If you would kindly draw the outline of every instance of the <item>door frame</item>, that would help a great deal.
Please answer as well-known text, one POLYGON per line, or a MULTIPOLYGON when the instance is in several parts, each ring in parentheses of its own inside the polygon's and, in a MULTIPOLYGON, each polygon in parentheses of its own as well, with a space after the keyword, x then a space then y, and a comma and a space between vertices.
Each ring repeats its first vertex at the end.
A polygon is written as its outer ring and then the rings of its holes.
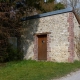
POLYGON ((50 36, 51 32, 46 32, 44 33, 35 33, 34 36, 34 50, 33 48, 34 54, 34 58, 32 59, 37 60, 38 60, 38 36, 41 35, 47 35, 47 61, 50 61, 50 59, 49 55, 48 55, 51 50, 50 49, 50 42, 49 44, 50 40, 51 40, 49 34, 50 36))
POLYGON ((47 34, 37 35, 37 37, 39 42, 38 42, 38 60, 47 60, 47 34), (42 43, 42 40, 45 40, 46 41, 46 43, 42 43), (45 44, 45 45, 42 44, 45 44), (43 45, 43 46, 42 46, 43 45), (42 47, 41 47, 42 46, 42 47), (44 47, 43 46, 44 46, 44 47), (45 50, 44 50, 45 49, 45 50), (41 51, 42 50, 42 51, 41 51))

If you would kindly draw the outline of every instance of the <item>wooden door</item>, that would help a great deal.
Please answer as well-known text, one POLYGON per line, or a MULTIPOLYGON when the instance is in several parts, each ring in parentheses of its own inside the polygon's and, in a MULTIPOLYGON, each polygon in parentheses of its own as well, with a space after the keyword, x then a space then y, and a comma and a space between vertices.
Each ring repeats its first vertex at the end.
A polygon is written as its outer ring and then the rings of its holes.
POLYGON ((38 60, 47 60, 47 35, 38 35, 38 60))

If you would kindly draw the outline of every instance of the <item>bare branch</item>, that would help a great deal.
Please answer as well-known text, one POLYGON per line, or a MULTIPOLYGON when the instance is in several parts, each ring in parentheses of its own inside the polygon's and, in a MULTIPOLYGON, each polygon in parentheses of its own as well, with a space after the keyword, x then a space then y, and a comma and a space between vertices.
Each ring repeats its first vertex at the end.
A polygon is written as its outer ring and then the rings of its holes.
POLYGON ((69 6, 73 8, 74 9, 76 9, 78 4, 79 2, 80 4, 80 0, 60 0, 61 2, 62 3, 66 6, 64 7, 68 7, 69 6))

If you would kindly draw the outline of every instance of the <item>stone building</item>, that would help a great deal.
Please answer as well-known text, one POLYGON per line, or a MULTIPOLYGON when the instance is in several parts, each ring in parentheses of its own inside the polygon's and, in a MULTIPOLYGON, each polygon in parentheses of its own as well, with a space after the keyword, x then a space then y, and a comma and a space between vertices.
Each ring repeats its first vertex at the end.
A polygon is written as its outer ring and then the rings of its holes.
POLYGON ((80 37, 79 34, 80 36, 80 30, 79 26, 80 28, 79 22, 72 10, 73 9, 66 8, 68 9, 59 10, 45 13, 37 15, 26 17, 22 18, 23 24, 23 32, 21 36, 22 43, 22 47, 24 52, 24 59, 41 60, 51 61, 60 62, 73 62, 75 60, 79 60, 79 58, 80 54, 78 49, 80 37))

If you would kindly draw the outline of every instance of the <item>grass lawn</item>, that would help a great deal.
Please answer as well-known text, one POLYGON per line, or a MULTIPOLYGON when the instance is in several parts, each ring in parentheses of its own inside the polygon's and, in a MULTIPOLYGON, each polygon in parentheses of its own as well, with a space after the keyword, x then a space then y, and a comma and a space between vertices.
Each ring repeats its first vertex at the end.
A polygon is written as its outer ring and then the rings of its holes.
POLYGON ((51 79, 63 76, 71 72, 72 71, 74 71, 80 69, 80 62, 77 61, 73 63, 58 63, 50 62, 38 61, 40 62, 28 60, 26 61, 25 59, 24 61, 12 62, 7 63, 4 65, 0 66, 0 80, 51 80, 51 79))

